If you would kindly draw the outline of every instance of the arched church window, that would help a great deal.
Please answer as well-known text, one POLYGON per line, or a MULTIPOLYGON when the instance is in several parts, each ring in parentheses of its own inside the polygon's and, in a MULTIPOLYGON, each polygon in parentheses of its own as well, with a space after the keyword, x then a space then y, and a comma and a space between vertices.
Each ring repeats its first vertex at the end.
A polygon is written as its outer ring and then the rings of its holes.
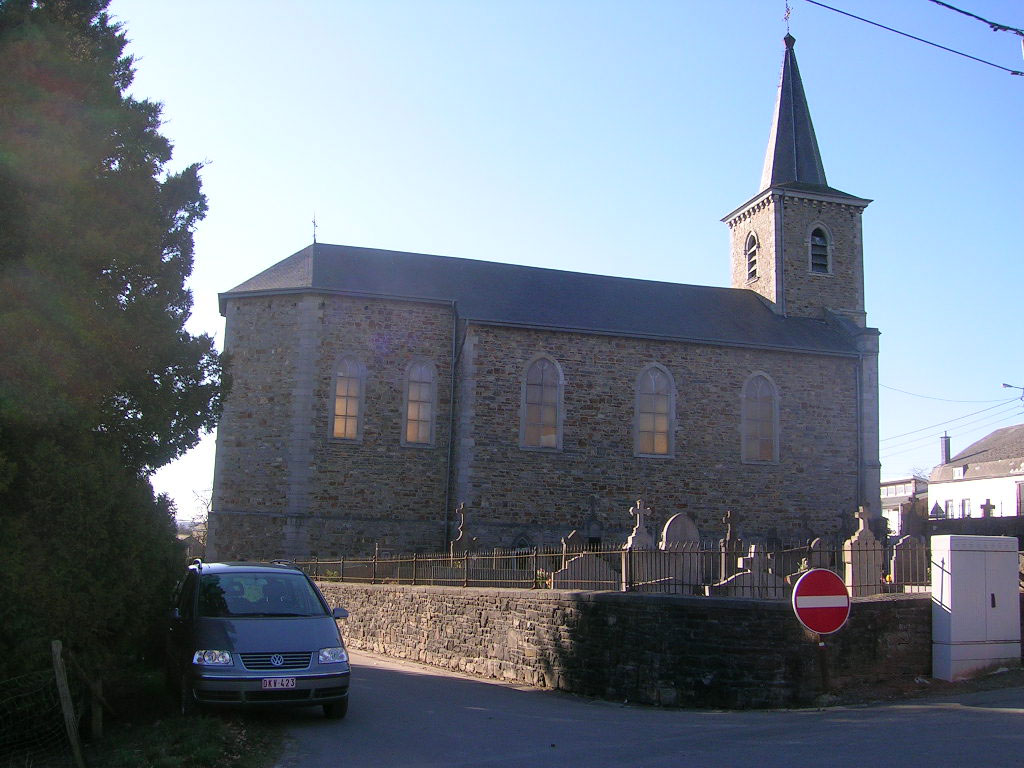
POLYGON ((825 230, 821 227, 817 227, 812 231, 810 239, 810 271, 814 273, 827 274, 831 272, 831 268, 829 255, 829 239, 825 230))
POLYGON ((747 280, 750 281, 756 279, 758 275, 757 270, 758 241, 755 234, 752 232, 747 235, 745 246, 745 251, 747 267, 747 280))
POLYGON ((561 449, 562 400, 562 378, 560 370, 554 361, 546 357, 539 357, 527 367, 522 387, 520 446, 528 448, 561 449))
POLYGON ((659 366, 651 365, 644 369, 637 378, 635 409, 634 448, 636 455, 657 456, 668 456, 673 453, 674 386, 671 377, 668 372, 659 366))
POLYGON ((753 463, 773 463, 778 461, 779 446, 778 435, 779 430, 778 419, 779 409, 777 389, 767 374, 757 373, 749 377, 743 387, 741 409, 741 461, 753 463))
POLYGON ((356 361, 350 358, 343 358, 339 364, 336 371, 332 428, 332 436, 339 439, 356 441, 361 440, 365 383, 365 373, 363 367, 356 361))
POLYGON ((405 426, 403 434, 403 442, 408 445, 429 445, 433 443, 436 396, 436 379, 434 366, 430 362, 420 361, 409 366, 407 376, 405 398, 405 426))

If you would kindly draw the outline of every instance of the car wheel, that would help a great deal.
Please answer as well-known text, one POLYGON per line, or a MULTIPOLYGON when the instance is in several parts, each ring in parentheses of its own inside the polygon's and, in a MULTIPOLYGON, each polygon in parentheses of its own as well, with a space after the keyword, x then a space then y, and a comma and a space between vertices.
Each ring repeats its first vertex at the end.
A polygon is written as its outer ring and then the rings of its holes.
POLYGON ((345 717, 348 707, 348 697, 339 701, 323 704, 323 710, 324 714, 327 718, 334 719, 341 719, 345 717))
POLYGON ((187 676, 182 675, 178 689, 179 709, 181 715, 185 717, 195 714, 197 706, 193 690, 187 676))

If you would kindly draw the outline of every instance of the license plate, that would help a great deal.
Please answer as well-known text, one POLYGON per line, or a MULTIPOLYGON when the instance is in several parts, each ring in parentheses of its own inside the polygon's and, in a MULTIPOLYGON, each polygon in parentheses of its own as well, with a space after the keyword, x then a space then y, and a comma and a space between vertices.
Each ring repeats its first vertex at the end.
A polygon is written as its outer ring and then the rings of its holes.
POLYGON ((296 678, 264 678, 262 681, 262 687, 264 690, 271 689, 288 689, 296 687, 296 678))

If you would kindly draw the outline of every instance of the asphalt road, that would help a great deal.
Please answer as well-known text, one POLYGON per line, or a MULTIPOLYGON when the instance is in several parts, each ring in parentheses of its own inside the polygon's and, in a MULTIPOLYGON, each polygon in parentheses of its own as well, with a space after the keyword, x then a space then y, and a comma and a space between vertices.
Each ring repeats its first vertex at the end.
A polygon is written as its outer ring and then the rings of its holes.
POLYGON ((1024 766, 1024 688, 1012 688, 961 695, 953 699, 918 699, 902 704, 811 710, 731 711, 667 710, 619 704, 500 684, 362 654, 353 654, 352 694, 347 719, 329 722, 314 709, 289 712, 287 744, 276 768, 315 768, 341 766, 434 766, 446 768, 502 766, 616 768, 676 766, 747 766, 791 768, 798 766, 886 766, 938 768, 942 766, 1024 766))

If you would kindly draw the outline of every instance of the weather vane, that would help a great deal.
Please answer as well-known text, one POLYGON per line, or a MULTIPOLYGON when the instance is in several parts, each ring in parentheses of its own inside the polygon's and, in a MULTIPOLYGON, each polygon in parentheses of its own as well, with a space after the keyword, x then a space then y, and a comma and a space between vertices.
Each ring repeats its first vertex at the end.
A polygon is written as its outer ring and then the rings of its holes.
POLYGON ((317 229, 317 223, 315 213, 314 213, 312 221, 313 231, 313 244, 317 243, 316 235, 317 229))
POLYGON ((790 24, 791 8, 788 0, 786 0, 785 5, 785 11, 783 19, 786 23, 787 33, 788 35, 790 32, 790 24))

